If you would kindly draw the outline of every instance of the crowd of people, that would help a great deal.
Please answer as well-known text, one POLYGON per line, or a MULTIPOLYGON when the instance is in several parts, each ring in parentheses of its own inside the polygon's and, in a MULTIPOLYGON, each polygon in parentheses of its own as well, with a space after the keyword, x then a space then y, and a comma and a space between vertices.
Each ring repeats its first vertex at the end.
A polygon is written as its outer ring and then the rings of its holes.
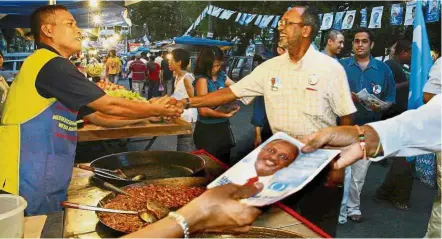
MULTIPOLYGON (((74 124, 77 119, 85 118, 98 125, 115 124, 126 124, 153 116, 181 118, 192 124, 192 134, 178 136, 177 150, 189 152, 195 149, 203 149, 226 163, 230 163, 230 151, 236 145, 229 119, 241 109, 231 102, 238 100, 248 104, 255 100, 253 123, 255 127, 254 147, 264 142, 272 133, 281 131, 304 141, 307 145, 300 151, 308 153, 325 146, 340 147, 342 151, 340 159, 327 167, 302 190, 283 201, 330 235, 335 236, 338 223, 345 223, 348 218, 356 223, 362 220, 360 195, 370 162, 389 157, 394 162, 383 184, 376 193, 377 198, 390 201, 399 210, 408 210, 412 176, 412 165, 403 157, 438 152, 441 146, 440 123, 440 101, 441 81, 440 58, 435 62, 424 90, 427 104, 416 110, 407 110, 411 43, 403 39, 397 40, 394 53, 387 62, 374 59, 371 53, 375 37, 368 28, 357 29, 352 36, 353 56, 339 59, 339 54, 344 46, 344 34, 335 30, 330 31, 324 51, 319 53, 311 44, 319 29, 318 12, 311 6, 293 7, 284 14, 278 24, 279 38, 278 56, 261 63, 248 75, 235 84, 223 69, 224 53, 217 47, 205 47, 198 54, 193 71, 189 73, 190 53, 183 49, 174 49, 169 57, 136 55, 124 64, 112 50, 104 60, 103 78, 117 84, 120 76, 129 79, 131 89, 140 93, 147 93, 148 102, 136 102, 108 96, 67 59, 81 50, 81 32, 69 11, 60 4, 38 8, 31 16, 32 30, 38 49, 26 59, 6 98, 2 115, 0 142, 4 142, 0 171, 4 191, 22 195, 28 202, 26 215, 37 215, 61 210, 60 203, 65 200, 71 176, 76 144, 76 127, 60 127, 60 123, 74 124), (359 96, 360 91, 366 91, 386 104, 364 103, 359 96), (25 114, 19 110, 21 105, 30 105, 25 114)), ((226 230, 247 231, 260 212, 257 208, 240 203, 238 199, 250 197, 262 190, 262 183, 258 181, 240 186, 231 184, 211 189, 176 212, 181 218, 168 217, 126 236, 131 237, 178 237, 194 231, 226 230)), ((427 233, 428 237, 440 237, 440 184, 439 193, 434 206, 427 233)), ((437 158, 440 179, 440 152, 437 158)))

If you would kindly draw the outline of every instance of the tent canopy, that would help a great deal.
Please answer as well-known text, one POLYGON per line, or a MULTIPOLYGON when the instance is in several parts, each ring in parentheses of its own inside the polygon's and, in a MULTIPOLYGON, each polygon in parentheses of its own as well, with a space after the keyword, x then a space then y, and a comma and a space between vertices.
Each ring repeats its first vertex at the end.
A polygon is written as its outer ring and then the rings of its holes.
MULTIPOLYGON (((48 5, 48 1, 20 1, 2 0, 0 3, 0 14, 8 14, 0 19, 0 27, 11 28, 30 28, 29 20, 30 16, 35 9, 42 6, 48 5)), ((124 7, 124 1, 118 2, 104 1, 100 1, 99 11, 101 18, 102 26, 128 25, 123 17, 124 7)), ((61 1, 57 1, 57 4, 66 6, 77 21, 77 25, 81 28, 87 28, 94 27, 92 19, 88 1, 73 0, 69 1, 61 1)))
POLYGON ((220 47, 227 46, 233 46, 233 44, 232 42, 216 40, 207 39, 190 37, 191 36, 184 36, 180 37, 176 37, 173 41, 177 44, 189 45, 206 46, 216 46, 220 47))

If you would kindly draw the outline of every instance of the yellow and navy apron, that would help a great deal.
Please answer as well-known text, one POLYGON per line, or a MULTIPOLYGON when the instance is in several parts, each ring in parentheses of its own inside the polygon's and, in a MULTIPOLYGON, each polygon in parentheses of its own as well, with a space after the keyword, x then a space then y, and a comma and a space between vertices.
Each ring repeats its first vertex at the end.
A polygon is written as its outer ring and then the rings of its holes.
POLYGON ((25 211, 26 215, 37 215, 61 210, 60 203, 65 200, 72 173, 77 139, 77 131, 76 122, 77 112, 72 112, 54 98, 47 99, 39 95, 35 86, 36 78, 42 67, 52 59, 60 56, 48 49, 39 49, 27 58, 11 86, 4 108, 0 130, 0 189, 23 196, 26 200, 28 205, 25 211))

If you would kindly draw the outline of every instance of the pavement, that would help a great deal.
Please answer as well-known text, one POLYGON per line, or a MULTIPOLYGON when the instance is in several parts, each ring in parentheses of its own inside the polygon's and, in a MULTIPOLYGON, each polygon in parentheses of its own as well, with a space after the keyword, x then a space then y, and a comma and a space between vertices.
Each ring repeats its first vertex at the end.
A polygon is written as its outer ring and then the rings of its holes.
MULTIPOLYGON (((432 207, 432 204, 437 192, 435 189, 430 189, 416 179, 414 181, 410 203, 410 211, 403 211, 396 209, 388 203, 374 200, 374 196, 377 188, 381 185, 388 170, 391 163, 386 168, 378 163, 372 163, 369 169, 361 195, 361 208, 364 219, 361 223, 356 223, 349 221, 342 225, 338 225, 337 236, 339 238, 422 238, 425 234, 432 207)), ((231 118, 232 131, 236 140, 236 147, 232 149, 231 161, 236 162, 240 160, 252 150, 253 136, 253 128, 250 122, 252 114, 252 106, 245 106, 243 105, 238 113, 231 118)), ((98 157, 110 153, 105 151, 101 148, 99 143, 89 143, 78 146, 80 152, 77 156, 76 161, 86 162, 98 157)), ((158 138, 152 146, 150 150, 176 150, 176 136, 163 136, 158 138)), ((148 143, 133 143, 126 146, 122 147, 116 142, 113 148, 114 152, 119 152, 137 150, 141 150, 148 143)), ((119 83, 127 87, 127 81, 123 80, 119 83)))

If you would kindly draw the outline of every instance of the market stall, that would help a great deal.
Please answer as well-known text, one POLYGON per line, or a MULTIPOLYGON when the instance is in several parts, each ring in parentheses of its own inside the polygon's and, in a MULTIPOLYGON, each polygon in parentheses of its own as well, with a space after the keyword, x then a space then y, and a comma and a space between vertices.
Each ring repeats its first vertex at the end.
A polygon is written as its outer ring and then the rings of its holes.
MULTIPOLYGON (((283 205, 275 205, 268 210, 262 215, 258 219, 253 225, 257 227, 271 228, 269 229, 262 229, 274 233, 281 233, 280 230, 288 231, 293 233, 299 237, 328 237, 322 231, 314 227, 307 221, 283 205)), ((90 238, 97 238, 121 236, 112 230, 100 223, 96 213, 91 211, 86 211, 74 209, 66 209, 64 217, 63 237, 90 238)), ((94 185, 90 183, 90 179, 93 173, 84 171, 79 169, 74 169, 72 180, 68 192, 68 201, 70 202, 91 205, 97 205, 100 200, 110 193, 110 192, 94 185)), ((203 151, 193 152, 203 158, 205 162, 205 169, 203 174, 197 176, 203 176, 206 178, 212 178, 221 174, 225 169, 221 163, 203 151)), ((266 236, 272 236, 271 234, 266 236)))

